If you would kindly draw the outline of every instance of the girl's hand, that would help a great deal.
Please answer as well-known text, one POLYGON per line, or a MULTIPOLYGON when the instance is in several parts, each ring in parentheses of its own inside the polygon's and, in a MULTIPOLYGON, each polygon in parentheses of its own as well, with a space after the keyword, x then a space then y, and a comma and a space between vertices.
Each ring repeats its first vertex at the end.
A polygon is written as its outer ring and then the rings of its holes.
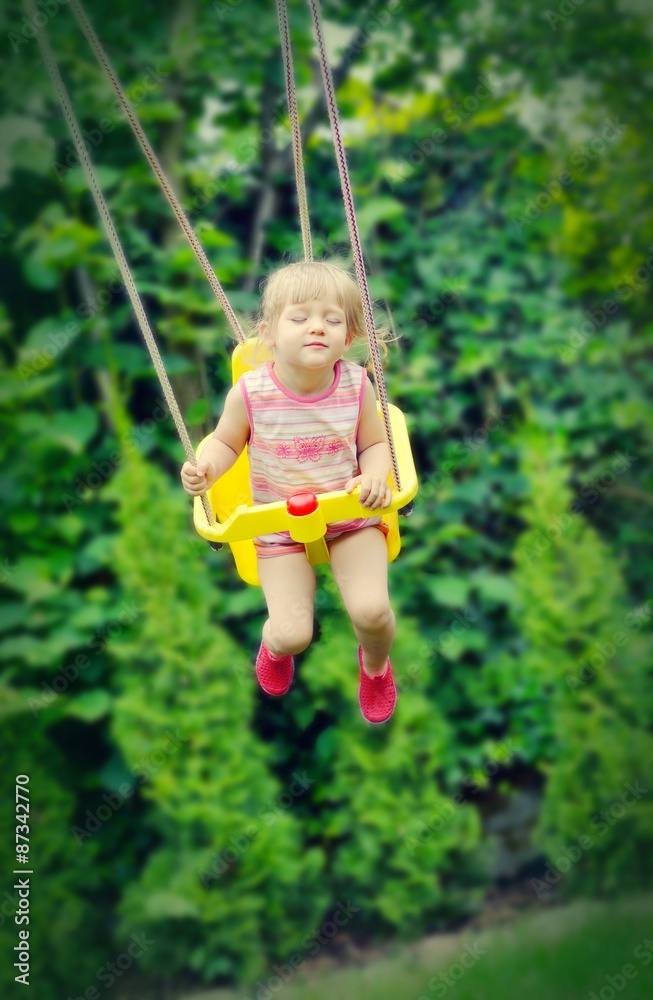
POLYGON ((388 506, 391 502, 392 498, 392 492, 387 482, 366 474, 362 474, 351 479, 347 482, 345 489, 350 494, 356 486, 360 484, 360 490, 359 501, 361 505, 370 509, 381 508, 388 506))
POLYGON ((211 466, 205 462, 200 461, 197 465, 197 467, 187 460, 182 467, 180 475, 184 490, 191 496, 198 496, 204 493, 213 485, 214 479, 211 466))

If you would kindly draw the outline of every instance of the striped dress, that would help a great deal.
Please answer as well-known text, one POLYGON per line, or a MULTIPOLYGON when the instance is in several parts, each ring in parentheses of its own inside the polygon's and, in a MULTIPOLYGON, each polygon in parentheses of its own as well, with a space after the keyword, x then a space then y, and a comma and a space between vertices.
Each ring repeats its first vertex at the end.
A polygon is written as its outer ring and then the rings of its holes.
MULTIPOLYGON (((339 359, 334 366, 334 380, 330 388, 315 396, 300 397, 282 386, 275 374, 273 361, 269 361, 254 370, 244 373, 239 380, 250 424, 248 452, 252 498, 255 505, 281 501, 301 490, 319 493, 342 489, 349 479, 359 474, 356 440, 362 405, 368 376, 364 367, 339 359)), ((276 546, 283 545, 283 552, 304 552, 304 546, 293 541, 288 531, 259 535, 253 541, 260 557, 278 554, 276 546)), ((326 540, 330 540, 345 532, 381 523, 381 516, 331 522, 327 527, 326 540)), ((380 528, 387 534, 386 524, 380 528)))

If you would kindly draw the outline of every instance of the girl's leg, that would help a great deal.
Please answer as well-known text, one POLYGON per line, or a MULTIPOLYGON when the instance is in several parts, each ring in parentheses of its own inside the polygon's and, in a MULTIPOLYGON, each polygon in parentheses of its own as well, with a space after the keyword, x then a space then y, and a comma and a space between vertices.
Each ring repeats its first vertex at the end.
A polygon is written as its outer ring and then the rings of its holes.
POLYGON ((384 535, 372 525, 359 530, 343 534, 329 543, 332 571, 363 652, 363 668, 371 676, 383 673, 395 634, 395 617, 389 602, 387 579, 387 545, 384 535))
POLYGON ((315 591, 315 573, 304 553, 291 553, 274 557, 258 558, 257 562, 259 577, 267 604, 269 617, 263 627, 263 641, 270 652, 278 656, 300 653, 309 646, 313 636, 313 606, 315 591))

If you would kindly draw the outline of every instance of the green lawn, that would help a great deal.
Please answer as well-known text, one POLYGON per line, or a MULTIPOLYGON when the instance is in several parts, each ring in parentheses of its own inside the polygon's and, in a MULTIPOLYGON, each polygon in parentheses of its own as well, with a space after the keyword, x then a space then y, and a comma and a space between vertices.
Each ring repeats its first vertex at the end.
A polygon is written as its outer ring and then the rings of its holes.
POLYGON ((266 1000, 278 995, 287 1000, 431 1000, 445 996, 461 1000, 590 1000, 613 1000, 650 1000, 653 996, 653 896, 642 896, 612 903, 578 902, 567 906, 533 910, 510 926, 480 932, 434 935, 408 946, 404 945, 372 962, 335 970, 300 969, 285 982, 275 978, 272 967, 247 989, 203 991, 185 995, 178 1000, 266 1000))

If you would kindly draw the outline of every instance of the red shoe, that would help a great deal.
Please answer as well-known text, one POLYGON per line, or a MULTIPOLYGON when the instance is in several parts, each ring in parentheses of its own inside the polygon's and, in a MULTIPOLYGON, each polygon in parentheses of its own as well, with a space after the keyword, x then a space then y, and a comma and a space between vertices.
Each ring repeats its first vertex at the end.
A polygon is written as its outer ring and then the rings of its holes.
POLYGON ((363 716, 368 722, 377 724, 387 721, 393 714, 397 700, 397 694, 390 661, 388 657, 386 669, 383 675, 371 678, 364 669, 362 659, 362 647, 358 646, 358 655, 360 673, 359 704, 363 716))
POLYGON ((282 696, 287 692, 291 685, 294 674, 294 660, 290 654, 278 658, 268 650, 262 640, 256 663, 256 675, 262 689, 268 694, 274 696, 282 696))

